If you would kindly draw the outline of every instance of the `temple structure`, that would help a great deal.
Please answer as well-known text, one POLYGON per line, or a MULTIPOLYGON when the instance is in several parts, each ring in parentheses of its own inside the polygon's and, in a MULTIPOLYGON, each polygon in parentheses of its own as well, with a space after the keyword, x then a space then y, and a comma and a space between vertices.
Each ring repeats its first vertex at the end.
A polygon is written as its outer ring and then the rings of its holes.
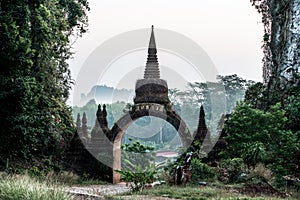
POLYGON ((148 48, 148 55, 144 73, 144 79, 141 79, 137 80, 136 85, 135 91, 136 95, 134 102, 135 104, 144 103, 154 103, 163 104, 165 105, 170 103, 170 101, 168 97, 168 86, 166 81, 162 79, 160 79, 160 73, 158 60, 157 55, 157 51, 154 33, 154 28, 152 25, 152 29, 148 48))
POLYGON ((114 171, 121 169, 121 149, 120 151, 122 137, 126 130, 129 125, 135 120, 142 117, 147 116, 151 116, 160 118, 170 123, 177 131, 181 139, 183 146, 188 147, 192 141, 192 137, 188 128, 186 124, 176 112, 172 107, 171 103, 168 97, 168 86, 166 81, 160 78, 160 73, 158 60, 157 55, 157 51, 154 33, 154 28, 152 25, 150 39, 148 49, 148 54, 143 79, 137 80, 135 88, 135 93, 134 104, 131 110, 118 120, 112 128, 111 131, 113 146, 114 163, 113 164, 113 182, 116 183, 120 182, 120 175, 114 171))
MULTIPOLYGON (((77 121, 77 129, 78 135, 81 139, 89 153, 96 158, 99 154, 104 153, 109 157, 106 165, 113 167, 112 173, 113 183, 119 183, 121 176, 115 171, 121 169, 121 147, 122 137, 129 126, 136 120, 145 116, 151 116, 163 119, 171 124, 177 131, 180 137, 182 144, 186 148, 192 144, 193 138, 186 124, 173 108, 168 96, 168 88, 167 81, 160 78, 160 70, 157 55, 157 51, 154 33, 154 27, 152 26, 148 50, 148 55, 143 78, 136 81, 135 92, 134 105, 115 123, 111 129, 108 128, 106 106, 99 106, 96 114, 97 118, 95 122, 95 125, 90 134, 87 133, 86 121, 86 116, 84 115, 81 123, 79 114, 77 121)), ((210 141, 209 132, 205 123, 205 115, 203 107, 201 107, 200 111, 198 128, 195 135, 195 139, 204 145, 204 152, 211 145, 210 141)), ((91 159, 85 152, 77 162, 78 163, 84 162, 88 164, 84 168, 96 165, 90 165, 86 158, 91 159)), ((88 170, 97 172, 98 167, 88 170)), ((77 144, 78 140, 74 140, 74 146, 78 146, 77 144)))

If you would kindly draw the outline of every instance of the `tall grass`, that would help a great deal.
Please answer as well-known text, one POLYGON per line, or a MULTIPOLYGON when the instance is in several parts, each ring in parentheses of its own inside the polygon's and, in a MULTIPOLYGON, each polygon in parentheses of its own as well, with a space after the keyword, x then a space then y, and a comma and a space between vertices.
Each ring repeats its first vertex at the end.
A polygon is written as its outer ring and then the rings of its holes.
POLYGON ((27 175, 14 175, 12 176, 6 176, 0 177, 0 199, 7 200, 71 200, 72 196, 63 191, 63 188, 57 185, 46 182, 42 182, 35 179, 31 178, 27 175))

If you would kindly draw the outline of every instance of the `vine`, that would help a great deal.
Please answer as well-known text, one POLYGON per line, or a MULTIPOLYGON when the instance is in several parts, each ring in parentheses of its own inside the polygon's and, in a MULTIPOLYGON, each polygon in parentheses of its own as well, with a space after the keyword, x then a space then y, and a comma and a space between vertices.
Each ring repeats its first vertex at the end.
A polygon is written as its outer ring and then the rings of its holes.
POLYGON ((265 84, 268 83, 269 80, 272 73, 273 65, 272 52, 270 47, 271 41, 271 37, 272 17, 270 11, 270 0, 249 0, 252 4, 262 16, 262 22, 264 25, 264 30, 263 43, 262 47, 264 55, 263 62, 263 80, 265 84))

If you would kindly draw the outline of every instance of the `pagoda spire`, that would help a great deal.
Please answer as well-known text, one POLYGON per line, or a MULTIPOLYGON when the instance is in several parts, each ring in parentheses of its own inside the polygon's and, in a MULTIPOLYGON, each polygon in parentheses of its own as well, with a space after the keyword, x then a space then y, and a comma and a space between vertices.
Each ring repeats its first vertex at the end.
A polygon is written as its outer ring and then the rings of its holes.
POLYGON ((160 78, 160 74, 158 61, 157 56, 157 52, 155 40, 154 33, 154 27, 152 24, 152 29, 149 43, 148 50, 148 56, 146 65, 144 75, 144 79, 158 79, 160 78))

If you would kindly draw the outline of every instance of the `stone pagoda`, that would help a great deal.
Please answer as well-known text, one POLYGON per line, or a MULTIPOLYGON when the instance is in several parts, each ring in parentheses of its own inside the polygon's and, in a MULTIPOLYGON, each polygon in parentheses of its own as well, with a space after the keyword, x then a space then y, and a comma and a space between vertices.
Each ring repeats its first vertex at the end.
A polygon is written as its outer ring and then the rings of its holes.
POLYGON ((154 27, 152 24, 152 29, 149 44, 148 51, 148 55, 143 79, 141 79, 137 80, 135 90, 136 97, 135 95, 134 102, 135 104, 144 103, 154 103, 166 105, 170 103, 170 101, 168 97, 168 86, 166 81, 162 79, 160 79, 160 73, 158 60, 157 56, 157 52, 155 39, 154 34, 154 27))

